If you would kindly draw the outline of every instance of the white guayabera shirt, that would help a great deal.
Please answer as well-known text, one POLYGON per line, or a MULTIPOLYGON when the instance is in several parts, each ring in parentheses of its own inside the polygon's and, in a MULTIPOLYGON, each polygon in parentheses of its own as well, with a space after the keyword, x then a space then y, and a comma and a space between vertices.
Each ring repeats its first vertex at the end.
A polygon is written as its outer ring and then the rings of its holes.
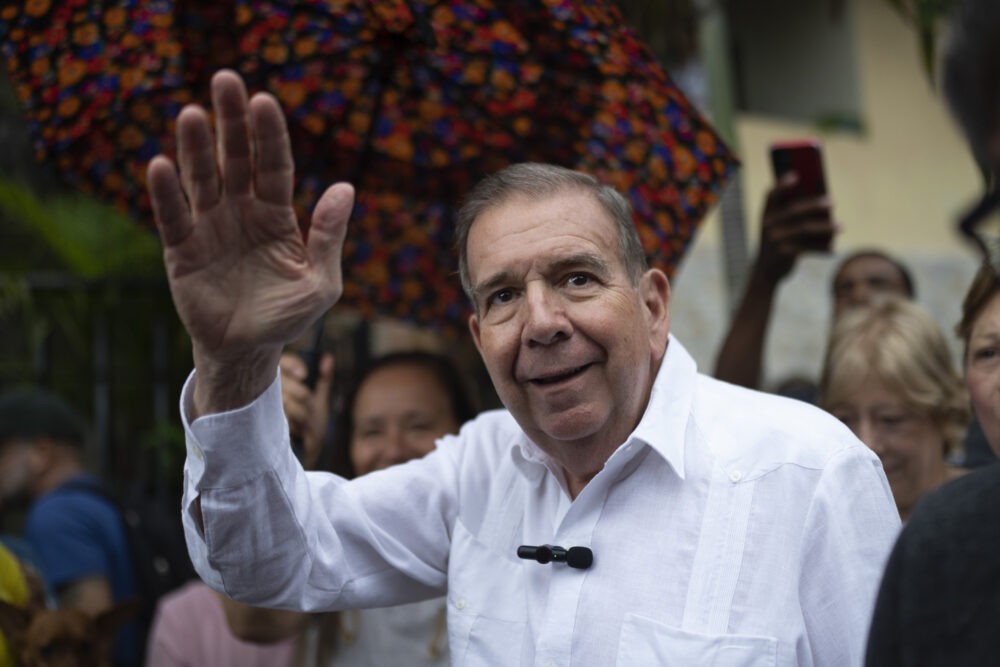
MULTIPOLYGON (((640 424, 572 503, 556 465, 528 440, 507 411, 484 412, 424 458, 348 482, 325 473, 304 473, 290 452, 277 379, 251 406, 185 423, 188 446, 183 513, 189 548, 204 581, 234 598, 260 605, 312 610, 383 606, 447 594, 451 660, 455 665, 676 665, 683 666, 860 665, 882 567, 901 524, 878 458, 833 417, 806 404, 735 387, 698 374, 693 360, 672 337, 640 424), (593 567, 584 570, 517 559, 516 548, 520 545, 590 546, 594 555, 593 567)), ((188 415, 193 382, 190 378, 182 396, 183 413, 188 415)))

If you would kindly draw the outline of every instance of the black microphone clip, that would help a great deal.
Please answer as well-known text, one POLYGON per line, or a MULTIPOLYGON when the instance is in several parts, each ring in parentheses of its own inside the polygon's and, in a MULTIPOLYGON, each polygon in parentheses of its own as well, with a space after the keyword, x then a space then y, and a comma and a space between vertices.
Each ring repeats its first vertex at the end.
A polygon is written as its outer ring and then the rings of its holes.
POLYGON ((570 567, 578 569, 587 569, 593 564, 593 552, 588 547, 572 547, 568 549, 552 545, 533 546, 523 545, 518 547, 517 552, 518 557, 529 560, 534 560, 542 564, 553 562, 564 562, 570 567))

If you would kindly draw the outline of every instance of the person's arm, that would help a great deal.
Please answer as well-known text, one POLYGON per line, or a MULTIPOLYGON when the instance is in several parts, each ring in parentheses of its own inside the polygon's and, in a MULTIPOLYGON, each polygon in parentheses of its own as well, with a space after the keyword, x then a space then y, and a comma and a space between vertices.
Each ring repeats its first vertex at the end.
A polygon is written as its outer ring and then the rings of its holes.
POLYGON ((234 601, 218 593, 230 631, 235 637, 244 641, 267 644, 281 641, 295 637, 303 630, 310 618, 309 614, 292 611, 257 607, 234 601))
MULTIPOLYGON (((209 586, 233 599, 256 606, 312 612, 400 604, 433 597, 444 593, 451 532, 457 513, 462 445, 451 435, 425 458, 348 481, 326 472, 305 472, 291 451, 288 427, 283 415, 278 379, 250 405, 238 410, 184 422, 188 446, 182 516, 188 548, 197 572, 209 586)), ((190 379, 181 399, 185 405, 190 402, 190 379)))
MULTIPOLYGON (((329 419, 329 396, 332 383, 334 364, 332 355, 325 355, 321 360, 315 389, 308 388, 304 381, 308 372, 305 363, 299 355, 286 353, 281 356, 280 362, 282 405, 289 423, 291 436, 299 435, 303 438, 304 448, 303 466, 308 469, 315 468, 329 419)), ((297 636, 305 626, 310 616, 304 613, 285 610, 257 607, 234 601, 221 594, 217 594, 225 614, 226 620, 232 634, 239 639, 257 643, 272 643, 297 636)))
POLYGON ((337 300, 342 293, 341 252, 354 194, 350 184, 336 184, 322 194, 306 232, 300 231, 292 206, 293 160, 282 111, 274 97, 260 92, 247 102, 245 85, 233 71, 221 71, 212 78, 212 96, 220 148, 216 157, 207 112, 196 106, 186 107, 177 118, 179 177, 168 157, 156 156, 148 168, 148 181, 174 305, 192 340, 195 370, 182 391, 181 410, 187 445, 182 519, 191 559, 203 581, 229 597, 252 605, 308 611, 396 604, 439 596, 445 589, 450 533, 456 513, 458 489, 457 455, 442 454, 440 448, 424 459, 348 483, 327 473, 306 473, 292 454, 277 373, 282 346, 299 335, 337 300))
POLYGON ((800 604, 811 662, 818 667, 836 667, 863 664, 870 621, 883 570, 900 528, 900 520, 881 464, 870 450, 859 443, 834 455, 825 466, 808 510, 800 553, 799 590, 800 604))
POLYGON ((828 250, 837 227, 830 217, 831 205, 828 198, 820 197, 801 200, 788 198, 796 183, 795 174, 789 174, 777 182, 768 193, 762 218, 760 246, 742 299, 717 357, 714 376, 718 379, 754 389, 760 386, 764 344, 771 315, 774 297, 778 287, 794 266, 802 252, 828 250))

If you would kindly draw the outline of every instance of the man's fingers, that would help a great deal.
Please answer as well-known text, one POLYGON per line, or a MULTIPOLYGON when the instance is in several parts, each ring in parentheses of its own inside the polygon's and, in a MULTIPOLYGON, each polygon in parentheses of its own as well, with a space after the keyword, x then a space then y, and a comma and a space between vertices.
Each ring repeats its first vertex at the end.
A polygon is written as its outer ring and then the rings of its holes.
POLYGON ((255 146, 256 164, 254 179, 254 189, 257 196, 263 201, 280 206, 289 206, 292 202, 294 171, 294 165, 286 122, 277 100, 271 95, 264 93, 258 93, 249 101, 249 111, 252 135, 255 146))
POLYGON ((235 72, 228 70, 221 70, 212 77, 212 101, 216 116, 216 132, 220 167, 224 192, 231 195, 249 194, 252 178, 253 169, 248 118, 247 91, 242 80, 235 72))
POLYGON ((206 210, 217 204, 219 197, 219 188, 217 166, 208 116, 202 108, 191 105, 183 108, 177 119, 178 153, 178 161, 181 172, 182 181, 190 203, 195 212, 206 210))
POLYGON ((155 221, 160 231, 162 242, 166 247, 174 246, 184 240, 191 233, 192 225, 189 208, 184 196, 174 164, 166 156, 158 155, 147 166, 147 182, 150 194, 155 221))

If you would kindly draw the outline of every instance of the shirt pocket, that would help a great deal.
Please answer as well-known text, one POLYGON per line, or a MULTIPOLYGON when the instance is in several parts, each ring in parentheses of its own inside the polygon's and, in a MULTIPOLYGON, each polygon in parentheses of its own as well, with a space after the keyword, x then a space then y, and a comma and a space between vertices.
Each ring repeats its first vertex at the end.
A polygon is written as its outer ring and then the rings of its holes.
POLYGON ((460 521, 456 521, 449 560, 448 613, 448 628, 453 664, 471 667, 517 664, 522 656, 526 637, 526 621, 527 609, 521 563, 496 552, 481 542, 466 529, 460 521))
POLYGON ((775 667, 777 659, 777 638, 741 635, 708 635, 695 633, 668 626, 629 612, 623 621, 616 665, 620 667, 634 667, 638 665, 658 665, 664 667, 688 667, 695 665, 702 667, 775 667))

